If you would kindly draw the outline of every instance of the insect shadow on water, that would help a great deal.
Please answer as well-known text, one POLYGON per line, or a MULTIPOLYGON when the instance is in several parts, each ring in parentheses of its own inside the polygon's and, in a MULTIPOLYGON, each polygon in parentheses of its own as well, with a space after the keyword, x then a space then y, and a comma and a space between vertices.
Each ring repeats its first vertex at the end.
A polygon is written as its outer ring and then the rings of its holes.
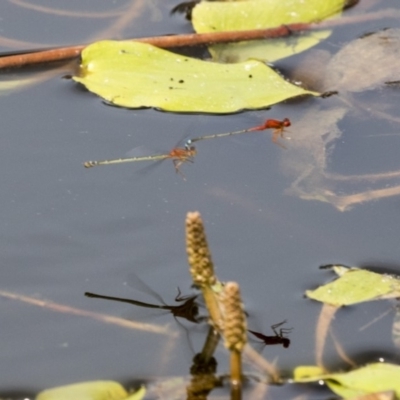
POLYGON ((177 305, 154 304, 131 299, 97 294, 90 292, 85 292, 85 296, 88 297, 108 300, 126 303, 141 307, 147 308, 167 310, 176 318, 182 318, 194 323, 198 323, 202 322, 202 318, 199 315, 199 308, 197 302, 196 302, 198 295, 193 295, 181 296, 181 293, 178 287, 178 293, 174 300, 183 304, 177 305))
POLYGON ((289 348, 291 340, 284 336, 288 334, 292 331, 292 328, 280 328, 278 332, 276 329, 286 323, 286 320, 282 321, 282 322, 272 325, 271 328, 274 332, 274 336, 269 336, 255 331, 247 330, 256 337, 261 340, 264 345, 275 345, 280 344, 285 348, 289 348))
POLYGON ((190 322, 197 323, 204 321, 204 318, 199 315, 199 305, 197 301, 199 295, 195 294, 182 296, 179 287, 178 289, 178 293, 175 298, 175 301, 182 304, 174 305, 170 305, 166 304, 160 295, 139 278, 136 274, 132 273, 129 278, 129 285, 135 287, 139 290, 146 292, 159 301, 160 304, 149 303, 137 300, 120 297, 103 295, 89 292, 85 292, 85 296, 93 298, 116 301, 123 303, 131 304, 135 306, 169 311, 175 318, 183 318, 190 322))
POLYGON ((134 305, 140 307, 152 309, 165 310, 172 314, 174 318, 180 327, 185 332, 186 340, 192 354, 194 354, 194 350, 191 338, 189 333, 192 329, 189 330, 188 327, 181 323, 178 318, 184 319, 192 323, 199 325, 208 319, 204 316, 199 315, 199 309, 198 296, 197 294, 182 296, 178 286, 178 293, 175 298, 175 301, 181 304, 176 305, 167 305, 159 294, 157 293, 138 277, 134 274, 131 274, 133 279, 132 284, 139 285, 139 290, 143 290, 147 292, 157 299, 161 304, 148 303, 137 300, 112 296, 103 295, 90 292, 85 292, 85 296, 95 298, 120 302, 134 305))

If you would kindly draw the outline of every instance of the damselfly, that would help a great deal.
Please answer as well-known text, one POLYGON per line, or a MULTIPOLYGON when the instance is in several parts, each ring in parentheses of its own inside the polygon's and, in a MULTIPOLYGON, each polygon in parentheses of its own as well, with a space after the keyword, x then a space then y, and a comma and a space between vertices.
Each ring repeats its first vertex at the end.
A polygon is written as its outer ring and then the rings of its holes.
POLYGON ((84 168, 90 168, 95 166, 117 164, 132 162, 143 161, 159 161, 167 159, 172 159, 175 171, 183 176, 182 172, 179 170, 182 164, 187 162, 194 163, 194 157, 197 153, 196 148, 189 145, 182 148, 180 147, 173 148, 169 153, 137 157, 132 157, 116 159, 105 160, 99 161, 90 161, 84 162, 84 168))
POLYGON ((185 148, 190 149, 193 143, 204 140, 220 138, 235 135, 242 134, 250 132, 261 131, 268 129, 273 129, 272 137, 272 141, 281 147, 285 148, 285 146, 278 141, 279 137, 283 138, 283 135, 285 128, 291 126, 291 121, 287 118, 285 118, 281 121, 273 119, 268 119, 261 125, 241 130, 224 133, 203 136, 190 139, 186 141, 185 148))

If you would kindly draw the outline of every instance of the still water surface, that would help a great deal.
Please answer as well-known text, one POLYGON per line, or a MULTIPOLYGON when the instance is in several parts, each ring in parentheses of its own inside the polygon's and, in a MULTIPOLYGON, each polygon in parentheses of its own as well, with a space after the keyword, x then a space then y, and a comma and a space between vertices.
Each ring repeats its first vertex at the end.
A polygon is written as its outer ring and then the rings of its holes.
MULTIPOLYGON (((321 99, 304 99, 270 109, 223 116, 191 115, 174 115, 153 110, 127 110, 108 106, 60 74, 44 83, 1 98, 2 143, 0 150, 1 258, 1 289, 88 310, 124 317, 136 312, 127 305, 85 298, 82 293, 88 291, 155 302, 149 295, 133 290, 129 283, 132 271, 160 294, 169 305, 173 303, 178 285, 184 293, 190 292, 184 242, 184 219, 188 211, 198 210, 202 213, 219 279, 238 281, 248 310, 254 317, 251 322, 254 330, 269 331, 271 325, 286 319, 292 328, 290 348, 267 347, 263 354, 271 359, 279 356, 279 367, 289 372, 295 364, 313 364, 314 329, 320 306, 303 298, 303 291, 331 279, 330 273, 318 271, 318 265, 330 263, 391 268, 392 272, 399 272, 400 196, 355 206, 343 213, 327 203, 302 200, 284 193, 294 180, 283 174, 281 168, 285 150, 271 143, 269 132, 199 143, 195 164, 182 166, 187 181, 176 175, 169 159, 145 175, 136 172, 143 166, 130 164, 84 170, 82 163, 87 160, 120 157, 132 148, 142 145, 168 151, 184 135, 195 136, 241 129, 260 124, 264 119, 289 117, 293 123, 287 136, 296 137, 296 121, 321 99)), ((12 300, 0 299, 1 333, 0 388, 38 391, 44 388, 90 379, 115 379, 121 381, 138 378, 187 374, 192 354, 183 330, 168 316, 146 318, 146 322, 169 324, 183 339, 165 356, 167 338, 161 335, 142 333, 80 317, 46 310, 12 300)), ((4 0, 0 6, 1 36, 52 46, 91 41, 111 23, 109 19, 90 19, 47 15, 4 0)), ((343 165, 369 173, 368 160, 378 160, 376 172, 400 169, 394 148, 400 147, 399 124, 385 122, 363 123, 363 133, 358 130, 357 118, 340 125, 344 133, 336 142, 329 169, 343 173, 343 165), (380 133, 394 134, 380 139, 366 136, 380 133)), ((390 304, 383 302, 340 311, 334 324, 335 333, 351 356, 363 361, 374 360, 379 356, 397 355, 390 341, 390 331, 394 311, 361 333, 358 328, 389 308, 390 304)), ((141 9, 142 15, 120 33, 122 37, 147 36, 164 33, 190 31, 190 26, 179 17, 169 17, 168 12, 176 2, 153 2, 141 9)), ((399 21, 383 20, 337 32, 322 47, 335 53, 343 43, 374 29, 399 26, 399 21)), ((131 4, 127 1, 88 1, 82 2, 36 1, 32 4, 76 11, 101 12, 131 4)), ((343 365, 333 349, 328 349, 327 358, 332 366, 343 365)), ((194 346, 198 351, 203 336, 201 332, 190 335, 194 346)), ((226 371, 226 358, 222 352, 218 354, 221 372, 226 371)), ((290 69, 297 60, 282 61, 282 68, 290 69)), ((398 7, 398 1, 386 1, 385 7, 398 7)))

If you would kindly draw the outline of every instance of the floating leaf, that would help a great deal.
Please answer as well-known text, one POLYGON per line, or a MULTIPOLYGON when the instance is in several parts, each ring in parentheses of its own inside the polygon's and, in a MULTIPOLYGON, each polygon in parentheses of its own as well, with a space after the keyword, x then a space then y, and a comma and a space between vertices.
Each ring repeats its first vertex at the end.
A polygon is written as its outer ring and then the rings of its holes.
POLYGON ((318 93, 305 90, 288 82, 266 65, 256 60, 230 65, 207 62, 172 53, 147 44, 124 41, 101 41, 86 47, 82 54, 81 72, 79 77, 74 77, 74 80, 83 84, 90 90, 115 105, 131 108, 153 107, 168 111, 182 112, 230 113, 248 109, 260 109, 296 96, 308 94, 318 95, 318 93))
MULTIPOLYGON (((219 1, 215 2, 205 1, 200 2, 193 10, 192 17, 193 26, 197 33, 259 29, 265 29, 295 23, 308 23, 322 20, 332 16, 341 11, 344 5, 344 0, 327 0, 323 1, 317 0, 251 0, 247 1, 227 2, 219 1)), ((271 62, 303 51, 317 44, 330 35, 331 31, 308 32, 301 35, 293 35, 284 39, 273 39, 262 41, 261 40, 231 44, 219 44, 208 47, 215 61, 228 62, 238 62, 253 58, 267 60, 271 62)))
POLYGON ((309 367, 297 367, 294 373, 294 382, 299 383, 325 381, 329 388, 344 399, 348 399, 352 397, 383 391, 395 391, 398 397, 400 394, 400 366, 388 363, 375 363, 344 373, 337 373, 319 374, 306 377, 302 376, 302 370, 309 367), (296 370, 300 368, 300 374, 296 370))
POLYGON ((93 381, 91 382, 85 382, 77 383, 46 390, 40 393, 36 398, 36 400, 72 400, 70 399, 79 400, 141 400, 145 394, 145 388, 143 387, 136 392, 130 395, 127 392, 118 382, 110 381, 93 381))
POLYGON ((348 305, 374 300, 400 297, 400 279, 390 275, 376 273, 354 267, 350 268, 342 266, 333 266, 333 270, 339 275, 339 278, 332 282, 322 286, 312 291, 306 291, 306 296, 312 299, 338 307, 348 305))
POLYGON ((297 381, 307 380, 311 378, 314 379, 324 374, 325 371, 321 368, 317 366, 299 366, 295 368, 294 375, 294 380, 297 381))

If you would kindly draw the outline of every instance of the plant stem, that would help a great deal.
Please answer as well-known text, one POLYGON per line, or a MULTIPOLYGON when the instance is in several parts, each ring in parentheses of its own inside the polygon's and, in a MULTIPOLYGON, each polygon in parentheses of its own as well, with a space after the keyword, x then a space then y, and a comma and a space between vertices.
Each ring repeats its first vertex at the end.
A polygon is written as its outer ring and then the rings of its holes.
POLYGON ((231 400, 241 400, 242 372, 242 367, 241 352, 235 349, 230 350, 230 362, 231 384, 231 400))

